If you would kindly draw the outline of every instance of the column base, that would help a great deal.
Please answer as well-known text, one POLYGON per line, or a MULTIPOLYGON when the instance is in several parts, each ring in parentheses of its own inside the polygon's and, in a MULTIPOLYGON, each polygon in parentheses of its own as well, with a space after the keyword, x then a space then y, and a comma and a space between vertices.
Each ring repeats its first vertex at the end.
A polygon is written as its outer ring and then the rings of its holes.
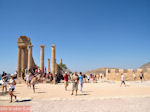
POLYGON ((22 79, 21 78, 20 76, 19 79, 18 77, 16 83, 18 84, 22 84, 26 82, 22 79))

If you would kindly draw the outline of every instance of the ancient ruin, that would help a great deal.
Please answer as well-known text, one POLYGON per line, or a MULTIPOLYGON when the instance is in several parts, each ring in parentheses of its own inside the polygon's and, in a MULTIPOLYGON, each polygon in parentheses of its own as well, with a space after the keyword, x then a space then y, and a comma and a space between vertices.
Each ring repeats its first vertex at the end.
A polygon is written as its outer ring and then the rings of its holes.
MULTIPOLYGON (((22 73, 26 71, 27 71, 27 72, 33 69, 35 69, 39 68, 41 73, 44 73, 44 50, 45 46, 43 45, 39 46, 41 47, 40 56, 40 67, 38 67, 35 63, 32 55, 32 51, 33 45, 31 43, 30 38, 29 38, 25 36, 20 36, 18 39, 17 43, 18 47, 18 55, 17 70, 17 75, 18 79, 22 79, 22 73)), ((48 59, 47 72, 49 73, 50 71, 53 75, 54 81, 55 84, 55 74, 59 73, 58 72, 58 66, 56 62, 55 53, 55 49, 56 45, 52 45, 51 48, 52 48, 51 59, 51 70, 50 67, 50 59, 48 59)))
POLYGON ((36 66, 32 56, 32 47, 33 47, 31 43, 30 38, 29 38, 25 36, 20 36, 18 39, 17 43, 18 47, 18 57, 17 62, 18 60, 17 65, 17 77, 20 78, 22 77, 22 72, 26 71, 24 70, 28 68, 28 70, 31 69, 38 67, 36 66), (29 46, 29 50, 28 48, 29 46))

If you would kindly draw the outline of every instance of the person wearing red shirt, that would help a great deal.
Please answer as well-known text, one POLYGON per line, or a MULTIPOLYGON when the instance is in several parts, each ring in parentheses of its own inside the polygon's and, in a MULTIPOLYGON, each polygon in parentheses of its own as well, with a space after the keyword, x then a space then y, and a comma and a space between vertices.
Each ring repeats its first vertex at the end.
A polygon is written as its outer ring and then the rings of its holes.
POLYGON ((68 76, 67 72, 65 72, 64 77, 65 90, 67 91, 68 83, 68 76))

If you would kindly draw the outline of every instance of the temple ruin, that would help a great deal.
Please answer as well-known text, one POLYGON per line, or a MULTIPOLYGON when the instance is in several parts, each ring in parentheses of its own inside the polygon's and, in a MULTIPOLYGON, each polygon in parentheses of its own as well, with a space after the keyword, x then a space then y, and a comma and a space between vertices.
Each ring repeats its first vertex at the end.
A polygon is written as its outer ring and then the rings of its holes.
POLYGON ((25 36, 20 36, 18 39, 17 43, 18 47, 18 57, 17 61, 18 59, 17 66, 17 76, 18 78, 22 77, 21 73, 26 69, 32 69, 37 67, 35 64, 34 60, 32 56, 32 47, 33 47, 31 43, 30 38, 29 38, 25 36))
MULTIPOLYGON (((44 50, 45 46, 44 45, 40 45, 41 49, 40 54, 40 67, 38 67, 35 63, 32 55, 32 51, 33 45, 32 46, 31 42, 30 38, 29 38, 25 36, 20 36, 18 39, 17 43, 18 47, 18 57, 17 62, 18 60, 17 65, 17 75, 18 79, 22 79, 22 73, 25 72, 26 69, 28 71, 34 69, 39 68, 41 73, 44 73, 44 50)), ((56 62, 55 51, 56 45, 52 45, 51 48, 52 48, 51 59, 51 68, 50 65, 50 59, 48 59, 47 72, 49 73, 50 71, 53 75, 54 81, 55 84, 55 74, 57 74, 58 70, 58 66, 56 62)))

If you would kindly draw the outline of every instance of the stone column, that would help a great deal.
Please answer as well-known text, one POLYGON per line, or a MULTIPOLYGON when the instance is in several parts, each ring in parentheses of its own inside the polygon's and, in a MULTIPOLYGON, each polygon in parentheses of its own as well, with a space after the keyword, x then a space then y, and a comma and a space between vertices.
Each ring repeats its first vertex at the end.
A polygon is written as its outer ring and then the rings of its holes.
POLYGON ((51 60, 51 71, 53 75, 53 79, 54 83, 56 83, 55 72, 55 49, 56 45, 52 45, 51 47, 52 47, 51 60))
POLYGON ((43 74, 44 71, 44 47, 46 46, 42 45, 39 47, 41 47, 40 60, 40 69, 43 74))
POLYGON ((18 46, 18 53, 17 66, 17 78, 21 77, 21 48, 22 47, 18 46))
POLYGON ((22 47, 21 52, 21 57, 22 55, 21 61, 22 66, 21 64, 21 66, 22 72, 25 68, 25 47, 22 47))
POLYGON ((56 75, 58 70, 57 67, 56 59, 55 60, 55 73, 56 75))
POLYGON ((50 59, 48 59, 47 71, 48 74, 50 71, 50 59))
POLYGON ((26 46, 25 51, 25 68, 28 68, 28 50, 26 46))
POLYGON ((32 69, 32 47, 34 46, 30 45, 29 47, 28 54, 28 70, 32 69))

